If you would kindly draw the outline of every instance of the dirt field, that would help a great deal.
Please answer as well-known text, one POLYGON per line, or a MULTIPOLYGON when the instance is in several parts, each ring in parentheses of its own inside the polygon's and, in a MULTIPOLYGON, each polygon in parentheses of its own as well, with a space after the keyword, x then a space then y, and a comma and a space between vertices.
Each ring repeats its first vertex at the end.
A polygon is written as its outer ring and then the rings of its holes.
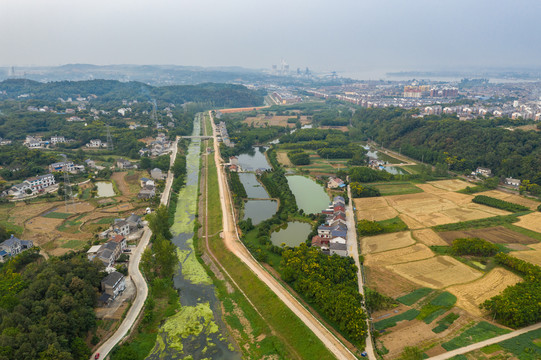
POLYGON ((277 151, 276 153, 278 162, 282 165, 288 167, 294 166, 293 165, 287 155, 287 152, 281 151, 277 151))
MULTIPOLYGON (((251 126, 253 124, 254 127, 274 126, 291 127, 295 127, 295 123, 287 123, 287 120, 291 118, 295 118, 297 117, 292 115, 288 116, 284 116, 268 115, 261 114, 255 117, 247 117, 243 122, 251 126)), ((300 116, 300 121, 302 125, 311 124, 311 119, 310 121, 306 115, 300 116)))
POLYGON ((531 263, 536 265, 541 266, 541 249, 536 249, 538 250, 531 250, 519 251, 511 252, 510 255, 520 259, 531 263))
POLYGON ((467 230, 465 231, 451 231, 438 233, 439 236, 446 241, 447 245, 451 245, 452 241, 458 238, 473 237, 478 237, 493 243, 504 244, 533 244, 538 243, 538 241, 525 235, 513 231, 501 226, 488 228, 467 230))
POLYGON ((533 231, 540 232, 541 232, 541 212, 535 212, 519 217, 519 221, 513 224, 533 231))
POLYGON ((444 246, 448 245, 447 242, 440 237, 437 233, 430 229, 424 229, 422 230, 416 230, 412 232, 412 236, 419 241, 424 244, 428 246, 444 246))
POLYGON ((471 220, 484 218, 499 215, 505 215, 510 213, 504 211, 477 204, 471 203, 472 197, 469 195, 454 193, 439 189, 427 184, 418 185, 426 192, 422 193, 404 195, 390 196, 385 198, 390 206, 400 213, 405 214, 415 221, 426 227, 471 220))
POLYGON ((495 268, 481 278, 468 284, 456 285, 445 289, 457 296, 457 305, 477 316, 483 316, 486 312, 480 310, 478 306, 486 300, 499 294, 506 288, 513 285, 522 280, 519 276, 509 271, 502 268, 495 268))
POLYGON ((372 254, 365 255, 365 263, 369 266, 382 266, 391 265, 426 259, 434 256, 434 254, 425 244, 415 244, 408 247, 372 254))
POLYGON ((484 195, 502 200, 521 205, 528 207, 531 210, 536 210, 540 203, 534 200, 521 196, 504 192, 497 190, 492 190, 490 191, 482 192, 477 195, 484 195))
POLYGON ((471 186, 472 185, 464 181, 456 179, 453 179, 449 180, 445 180, 428 182, 433 186, 447 191, 456 191, 461 190, 469 186, 471 186))
POLYGON ((449 256, 438 256, 431 258, 409 263, 387 266, 387 268, 391 269, 401 276, 406 278, 423 286, 442 289, 449 286, 473 281, 482 276, 482 273, 473 269, 449 256))
POLYGON ((388 205, 385 197, 376 197, 372 198, 363 198, 353 199, 355 204, 357 219, 364 219, 373 221, 377 221, 390 219, 395 217, 399 214, 395 209, 388 205))
POLYGON ((386 251, 394 249, 401 248, 411 245, 415 243, 409 231, 405 231, 403 232, 399 232, 387 234, 378 235, 369 237, 365 237, 361 239, 361 250, 362 254, 369 254, 386 251))
POLYGON ((420 286, 398 275, 397 274, 382 267, 375 267, 366 267, 367 273, 367 286, 387 296, 395 298, 402 296, 411 292, 420 286))
MULTIPOLYGON (((389 350, 388 354, 384 355, 384 359, 397 359, 406 345, 411 346, 417 346, 421 348, 425 345, 432 343, 437 339, 442 339, 464 326, 473 318, 462 310, 454 307, 451 311, 460 315, 460 318, 455 321, 448 329, 439 334, 435 334, 432 330, 436 325, 435 322, 427 324, 420 320, 406 321, 399 323, 388 332, 383 335, 380 339, 384 342, 385 347, 389 350)), ((442 347, 438 347, 442 350, 431 349, 430 357, 445 352, 442 347)))

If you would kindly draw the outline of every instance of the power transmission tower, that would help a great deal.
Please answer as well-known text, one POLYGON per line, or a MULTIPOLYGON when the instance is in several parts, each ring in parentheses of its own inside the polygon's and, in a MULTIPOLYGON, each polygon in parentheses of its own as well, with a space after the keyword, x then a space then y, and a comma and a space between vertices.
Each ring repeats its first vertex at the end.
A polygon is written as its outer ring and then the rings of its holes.
POLYGON ((64 158, 64 161, 65 165, 63 166, 64 188, 65 202, 66 212, 69 212, 70 205, 72 207, 74 212, 75 212, 75 203, 73 199, 72 189, 70 181, 69 173, 67 163, 67 157, 64 153, 60 155, 64 158))
POLYGON ((114 147, 112 137, 110 132, 110 128, 109 124, 106 125, 107 133, 107 149, 110 150, 114 150, 114 147))

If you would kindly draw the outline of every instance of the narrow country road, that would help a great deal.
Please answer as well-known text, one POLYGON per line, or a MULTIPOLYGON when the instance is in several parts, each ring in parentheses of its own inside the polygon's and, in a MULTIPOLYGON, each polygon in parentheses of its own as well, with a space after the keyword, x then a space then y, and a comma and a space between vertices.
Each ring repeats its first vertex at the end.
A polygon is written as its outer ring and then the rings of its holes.
MULTIPOLYGON (((348 230, 347 235, 348 254, 353 258, 358 269, 357 275, 358 277, 358 286, 360 294, 364 297, 364 281, 361 268, 358 250, 356 226, 354 214, 354 206, 349 185, 347 187, 349 203, 346 207, 346 218, 348 230)), ((372 337, 370 329, 369 315, 364 304, 363 308, 367 316, 366 324, 367 326, 367 333, 365 350, 367 354, 368 359, 376 360, 377 358, 374 352, 372 337)))
POLYGON ((213 130, 215 157, 218 175, 219 191, 221 204, 223 215, 223 238, 227 248, 250 268, 254 274, 270 288, 301 320, 324 344, 333 354, 338 359, 356 359, 356 357, 326 328, 307 310, 275 279, 255 260, 239 239, 233 213, 232 204, 219 150, 219 146, 217 138, 217 130, 211 112, 209 112, 213 130))
MULTIPOLYGON (((147 226, 136 248, 130 257, 128 268, 128 272, 136 288, 135 298, 123 321, 113 335, 98 347, 90 359, 93 360, 99 352, 99 359, 105 359, 112 349, 126 336, 138 317, 142 309, 148 295, 148 287, 144 278, 139 269, 139 264, 141 259, 141 255, 148 245, 152 232, 147 226)), ((173 179, 173 173, 169 170, 165 187, 160 201, 162 205, 168 206, 173 179)), ((171 168, 176 158, 178 136, 174 144, 170 162, 171 168)))
POLYGON ((464 347, 457 349, 430 358, 427 360, 442 360, 449 359, 457 355, 468 353, 468 352, 480 349, 486 346, 498 343, 502 341, 511 339, 518 336, 534 330, 541 329, 541 322, 533 325, 514 331, 510 333, 499 336, 464 347))

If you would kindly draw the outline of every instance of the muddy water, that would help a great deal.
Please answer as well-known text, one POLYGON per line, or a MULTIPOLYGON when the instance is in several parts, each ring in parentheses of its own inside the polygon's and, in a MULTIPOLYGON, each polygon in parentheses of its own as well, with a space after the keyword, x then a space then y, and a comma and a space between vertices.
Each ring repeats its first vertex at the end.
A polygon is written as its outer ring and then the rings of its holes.
MULTIPOLYGON (((187 177, 186 186, 180 191, 175 217, 175 222, 171 229, 174 235, 173 242, 177 247, 177 253, 180 264, 180 269, 174 277, 174 286, 179 291, 181 307, 180 311, 165 321, 160 328, 155 346, 147 359, 155 360, 160 359, 241 359, 240 354, 234 351, 227 339, 228 334, 221 318, 220 304, 216 296, 212 281, 196 258, 193 243, 193 232, 195 216, 197 209, 198 186, 200 165, 200 150, 201 140, 192 138, 187 157, 187 177)), ((193 136, 200 134, 201 120, 197 115, 194 124, 193 136)))

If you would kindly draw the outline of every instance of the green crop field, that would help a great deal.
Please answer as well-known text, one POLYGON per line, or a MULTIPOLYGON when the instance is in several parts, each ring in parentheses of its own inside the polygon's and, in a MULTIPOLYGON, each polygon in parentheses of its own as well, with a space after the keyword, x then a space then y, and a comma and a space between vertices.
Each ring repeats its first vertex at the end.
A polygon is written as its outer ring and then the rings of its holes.
POLYGON ((419 311, 415 309, 411 309, 401 314, 379 321, 374 324, 375 328, 380 331, 385 329, 388 328, 396 326, 396 325, 399 321, 408 320, 412 320, 416 318, 419 314, 419 311))
POLYGON ((398 298, 396 300, 401 303, 410 306, 412 305, 432 292, 433 290, 429 288, 419 288, 408 294, 398 298))
POLYGON ((449 351, 469 345, 475 343, 492 338, 493 337, 505 334, 510 332, 509 330, 501 328, 484 321, 483 321, 470 328, 451 340, 447 342, 442 344, 442 346, 445 350, 449 351))
POLYGON ((399 182, 395 183, 391 182, 392 183, 376 183, 366 184, 379 190, 382 196, 401 195, 419 193, 424 191, 422 189, 409 182, 399 182))
POLYGON ((48 213, 41 216, 47 218, 62 219, 66 219, 69 217, 73 215, 73 214, 57 212, 52 212, 48 213))

